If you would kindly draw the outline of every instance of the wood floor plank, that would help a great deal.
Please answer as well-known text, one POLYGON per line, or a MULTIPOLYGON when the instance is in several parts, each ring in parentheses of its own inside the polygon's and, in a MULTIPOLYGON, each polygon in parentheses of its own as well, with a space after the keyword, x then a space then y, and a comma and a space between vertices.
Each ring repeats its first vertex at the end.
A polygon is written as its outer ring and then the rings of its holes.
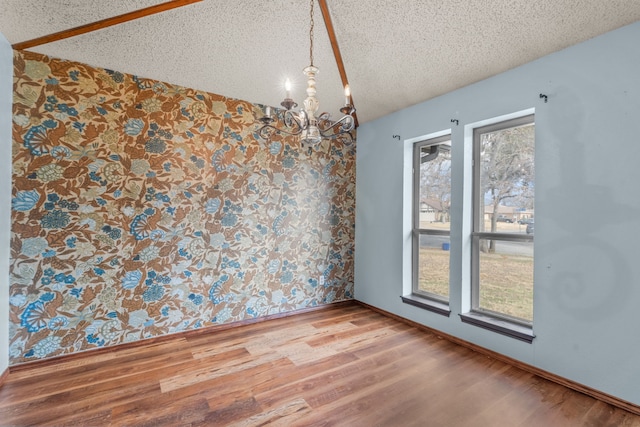
POLYGON ((154 419, 167 419, 167 425, 171 425, 171 413, 180 413, 188 408, 191 416, 199 416, 200 420, 190 420, 197 425, 200 421, 205 425, 226 425, 233 414, 247 417, 261 412, 260 407, 247 406, 247 402, 253 400, 251 388, 246 387, 247 383, 246 378, 251 378, 251 382, 258 384, 276 376, 293 366, 291 362, 283 358, 278 360, 224 376, 203 380, 159 395, 141 396, 136 400, 112 408, 114 425, 137 425, 137 420, 145 414, 154 413, 154 419), (238 414, 239 402, 244 402, 242 408, 246 413, 238 414), (203 402, 207 403, 207 408, 203 408, 203 402), (214 422, 219 417, 222 421, 214 422), (197 400, 196 406, 191 405, 197 400))
POLYGON ((158 398, 137 400, 128 404, 114 408, 111 412, 111 421, 112 425, 124 426, 141 426, 145 425, 154 426, 160 426, 165 425, 170 426, 204 421, 210 413, 210 409, 206 399, 195 395, 188 396, 181 398, 174 396, 165 396, 163 394, 159 400, 158 398), (153 413, 153 418, 149 419, 148 413, 153 413))
POLYGON ((37 425, 50 426, 343 426, 490 426, 494 427, 581 426, 640 426, 640 417, 536 376, 530 373, 354 303, 233 328, 217 330, 211 334, 188 335, 95 354, 58 360, 56 364, 20 368, 10 373, 0 391, 0 425, 17 426, 37 425))
POLYGON ((624 420, 620 417, 613 417, 615 412, 610 406, 602 402, 597 402, 580 418, 580 423, 585 427, 611 427, 623 425, 624 420))
POLYGON ((421 420, 422 425, 433 425, 424 421, 424 415, 429 413, 426 410, 427 400, 414 390, 429 383, 429 378, 437 372, 437 362, 432 359, 423 359, 410 366, 406 367, 398 372, 394 363, 387 362, 383 365, 378 378, 370 376, 366 377, 360 384, 351 384, 351 388, 344 394, 333 393, 329 400, 326 395, 321 399, 314 400, 307 398, 311 405, 323 403, 312 414, 297 421, 295 425, 340 425, 342 419, 348 419, 355 426, 393 425, 402 426, 408 425, 408 420, 398 408, 401 403, 411 401, 417 401, 421 409, 421 414, 417 419, 421 420), (391 419, 383 421, 387 415, 391 419))
POLYGON ((303 396, 312 407, 319 408, 340 399, 344 399, 361 389, 373 385, 378 387, 389 378, 406 374, 415 375, 410 369, 402 369, 412 356, 408 346, 399 346, 386 352, 364 359, 356 359, 344 365, 338 366, 332 369, 327 369, 313 376, 300 379, 292 378, 292 382, 275 390, 255 394, 263 406, 272 407, 281 404, 287 396, 296 395, 303 396))
POLYGON ((230 425, 230 427, 251 427, 264 426, 268 425, 274 427, 286 427, 291 426, 295 419, 299 418, 303 414, 309 413, 312 410, 308 404, 302 398, 298 398, 285 403, 277 407, 253 416, 245 420, 236 422, 230 425))
POLYGON ((173 376, 164 379, 159 382, 163 393, 211 379, 221 377, 233 373, 246 370, 253 367, 282 358, 282 356, 276 352, 265 353, 256 358, 243 348, 230 352, 237 357, 213 358, 210 363, 201 363, 200 366, 194 369, 189 367, 182 368, 176 371, 173 376))
POLYGON ((280 377, 286 377, 296 368, 290 360, 283 358, 279 358, 274 361, 257 365, 240 371, 232 372, 227 375, 213 379, 204 383, 200 383, 201 391, 201 395, 207 398, 209 405, 212 410, 217 410, 223 407, 230 401, 246 399, 248 396, 253 397, 258 389, 263 388, 269 388, 275 382, 279 381, 280 377), (247 382, 247 378, 251 378, 251 382, 247 382))
POLYGON ((130 382, 104 382, 95 386, 89 385, 82 391, 75 390, 67 391, 63 390, 56 394, 17 405, 0 410, 0 420, 11 420, 10 425, 39 425, 64 424, 66 419, 75 418, 79 415, 88 418, 97 413, 110 409, 114 406, 128 401, 135 400, 141 395, 159 394, 159 385, 142 381, 132 381, 130 382))
POLYGON ((263 414, 261 407, 257 401, 253 396, 242 399, 236 399, 220 408, 210 411, 206 419, 213 424, 222 425, 230 425, 245 422, 255 416, 263 414))
POLYGON ((268 381, 262 383, 252 384, 252 387, 254 395, 282 394, 287 393, 291 395, 300 395, 295 391, 300 387, 299 382, 313 380, 317 376, 325 372, 330 372, 347 365, 357 360, 353 355, 344 353, 332 356, 326 358, 306 365, 296 366, 268 381))
POLYGON ((480 424, 490 422, 495 419, 495 414, 500 412, 502 422, 512 426, 518 426, 522 421, 530 416, 539 409, 538 403, 541 399, 539 394, 532 390, 532 387, 527 385, 534 378, 533 374, 512 367, 501 375, 502 379, 500 388, 506 388, 504 395, 487 404, 474 415, 474 419, 480 424))
MULTIPOLYGON (((74 377, 81 377, 83 382, 92 381, 89 377, 99 371, 99 377, 108 378, 107 368, 121 372, 133 363, 142 360, 146 363, 165 363, 172 359, 182 359, 185 355, 184 345, 186 341, 179 339, 174 342, 168 342, 157 344, 151 344, 135 350, 127 349, 107 354, 102 353, 95 356, 89 356, 83 359, 72 359, 70 363, 62 359, 53 369, 49 366, 39 367, 28 370, 20 370, 11 376, 11 382, 18 381, 24 386, 43 386, 49 383, 57 384, 58 379, 51 375, 52 370, 58 375, 64 375, 68 380, 74 377)), ((142 364, 136 363, 136 368, 140 369, 142 364)))
MULTIPOLYGON (((405 425, 417 419, 431 423, 434 414, 428 413, 435 408, 444 406, 437 403, 441 391, 441 387, 436 380, 439 375, 439 363, 437 359, 427 358, 410 365, 403 364, 404 368, 399 375, 395 364, 389 363, 384 365, 385 369, 389 369, 389 374, 374 382, 363 384, 350 390, 349 394, 336 401, 337 406, 330 408, 323 408, 322 413, 329 413, 328 422, 338 421, 333 414, 352 414, 355 419, 355 412, 366 415, 358 417, 357 425, 374 425, 377 421, 384 425, 405 425), (409 415, 406 408, 401 408, 404 403, 418 409, 409 415), (406 396, 407 390, 411 390, 410 395, 406 396)), ((320 421, 308 418, 301 420, 301 424, 320 421)), ((461 382, 469 381, 463 374, 457 380, 461 382)), ((310 404, 314 404, 314 400, 308 399, 310 404)), ((465 425, 452 423, 448 425, 465 425)), ((467 363, 473 363, 470 359, 467 363)))
MULTIPOLYGON (((115 378, 121 383, 125 382, 128 377, 134 377, 157 370, 164 370, 185 364, 185 359, 190 360, 189 353, 183 354, 175 352, 159 352, 156 347, 151 351, 143 352, 136 358, 132 355, 126 355, 121 358, 117 357, 106 362, 94 364, 88 364, 76 369, 72 372, 58 371, 51 372, 50 368, 43 370, 39 367, 40 374, 36 376, 31 376, 19 383, 21 387, 17 387, 11 392, 12 399, 6 403, 13 404, 30 400, 35 394, 41 398, 58 394, 60 390, 60 377, 64 376, 65 391, 70 392, 76 390, 87 390, 87 385, 94 386, 104 383, 113 383, 115 378), (34 383, 35 379, 41 380, 34 383)), ((5 404, 0 398, 0 408, 5 404)))

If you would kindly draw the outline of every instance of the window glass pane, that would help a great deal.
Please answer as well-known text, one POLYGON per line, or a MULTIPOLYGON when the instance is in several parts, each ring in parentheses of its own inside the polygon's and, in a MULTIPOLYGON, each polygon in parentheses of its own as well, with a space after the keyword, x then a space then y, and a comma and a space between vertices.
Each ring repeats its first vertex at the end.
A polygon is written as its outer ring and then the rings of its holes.
POLYGON ((418 277, 417 292, 425 292, 448 300, 449 296, 449 266, 450 262, 449 249, 449 236, 425 235, 420 235, 418 277))
POLYGON ((451 187, 451 157, 450 153, 451 143, 450 134, 418 143, 414 149, 414 247, 415 251, 414 260, 414 273, 413 292, 422 296, 444 302, 448 301, 449 295, 449 246, 451 187))
POLYGON ((420 159, 421 157, 418 194, 419 212, 419 229, 439 229, 450 230, 451 180, 451 166, 450 141, 445 143, 420 147, 420 159))
POLYGON ((492 311, 529 322, 533 322, 533 241, 511 241, 479 239, 479 273, 478 302, 479 309, 492 311))
POLYGON ((524 221, 533 219, 534 187, 535 170, 534 165, 534 127, 533 122, 525 125, 506 128, 480 134, 479 197, 479 215, 477 231, 526 233, 526 225, 524 221))
POLYGON ((474 244, 472 282, 473 308, 503 318, 533 323, 533 248, 534 216, 535 169, 534 165, 535 131, 533 116, 526 116, 477 129, 474 133, 474 233, 497 233, 512 234, 511 238, 477 238, 474 244))

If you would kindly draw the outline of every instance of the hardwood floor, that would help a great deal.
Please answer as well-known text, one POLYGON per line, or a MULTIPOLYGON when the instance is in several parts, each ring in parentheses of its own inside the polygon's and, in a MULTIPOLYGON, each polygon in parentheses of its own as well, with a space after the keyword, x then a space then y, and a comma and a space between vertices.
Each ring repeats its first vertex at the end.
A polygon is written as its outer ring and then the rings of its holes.
POLYGON ((192 337, 185 337, 78 358, 62 359, 59 363, 11 372, 0 392, 0 426, 44 425, 49 426, 351 426, 640 426, 640 417, 602 402, 375 312, 356 303, 192 337))

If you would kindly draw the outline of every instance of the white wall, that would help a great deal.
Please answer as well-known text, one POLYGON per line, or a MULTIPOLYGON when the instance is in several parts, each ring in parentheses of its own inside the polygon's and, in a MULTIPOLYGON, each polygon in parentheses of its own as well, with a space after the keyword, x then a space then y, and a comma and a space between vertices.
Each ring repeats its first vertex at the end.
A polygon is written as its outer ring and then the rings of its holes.
POLYGON ((9 250, 11 187, 11 132, 13 68, 13 52, 8 41, 0 33, 0 374, 2 374, 8 366, 9 321, 9 306, 8 302, 9 294, 9 250))
POLYGON ((362 125, 358 131, 355 292, 356 299, 628 401, 640 405, 640 369, 636 368, 640 345, 637 329, 640 297, 640 105, 640 21, 449 94, 362 125), (465 139, 465 125, 529 108, 536 108, 536 205, 534 325, 535 340, 529 344, 463 323, 457 315, 468 308, 469 240, 469 204, 470 141, 465 139), (452 186, 463 190, 454 193, 452 203, 451 260, 451 314, 448 318, 402 303, 399 296, 410 291, 410 176, 410 145, 405 140, 442 131, 452 127, 452 186), (539 98, 540 93, 548 94, 548 104, 539 98), (452 125, 451 119, 459 119, 459 126, 452 125))

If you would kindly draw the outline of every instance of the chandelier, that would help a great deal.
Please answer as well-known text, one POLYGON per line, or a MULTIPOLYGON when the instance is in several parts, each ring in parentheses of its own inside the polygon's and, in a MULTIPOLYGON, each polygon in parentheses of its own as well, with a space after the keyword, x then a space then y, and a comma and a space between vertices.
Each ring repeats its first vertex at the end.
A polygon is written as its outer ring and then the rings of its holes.
POLYGON ((273 111, 270 106, 266 106, 263 117, 258 119, 262 126, 258 129, 258 133, 263 139, 268 139, 273 131, 295 136, 299 135, 303 146, 313 147, 317 145, 324 139, 339 139, 346 143, 353 143, 353 137, 350 132, 355 128, 355 120, 353 116, 355 109, 351 102, 350 90, 348 84, 345 87, 345 105, 339 110, 345 115, 336 121, 332 121, 329 113, 324 112, 316 116, 320 104, 316 96, 316 76, 320 70, 313 63, 314 7, 315 0, 310 0, 310 29, 309 33, 310 45, 310 65, 302 70, 307 78, 307 96, 303 103, 303 107, 298 111, 292 110, 299 105, 290 98, 291 83, 288 78, 285 83, 285 97, 280 105, 284 108, 284 112, 273 111), (285 125, 276 126, 278 119, 285 125))

